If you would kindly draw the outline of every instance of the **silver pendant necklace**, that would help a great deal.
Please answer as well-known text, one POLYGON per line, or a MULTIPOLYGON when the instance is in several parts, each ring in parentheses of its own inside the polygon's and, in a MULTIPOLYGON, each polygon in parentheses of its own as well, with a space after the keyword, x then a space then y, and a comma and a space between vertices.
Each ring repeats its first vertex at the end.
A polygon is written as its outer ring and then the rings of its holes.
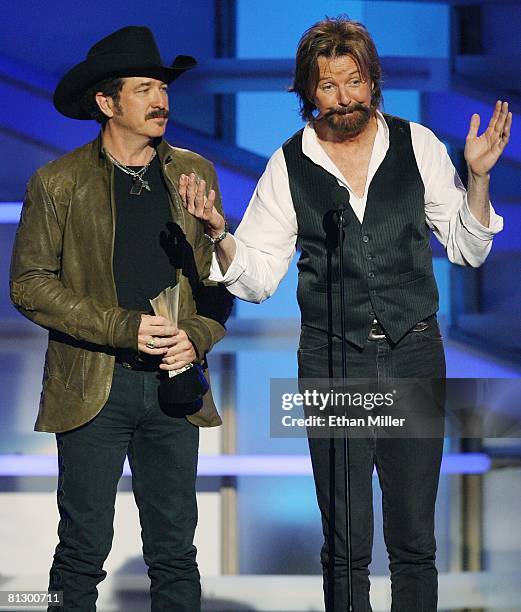
POLYGON ((129 193, 132 195, 141 195, 143 188, 150 192, 151 189, 148 181, 144 180, 143 177, 156 155, 156 151, 154 148, 152 156, 148 163, 139 170, 136 171, 123 164, 116 159, 107 151, 106 152, 113 163, 123 172, 132 177, 133 183, 129 193))

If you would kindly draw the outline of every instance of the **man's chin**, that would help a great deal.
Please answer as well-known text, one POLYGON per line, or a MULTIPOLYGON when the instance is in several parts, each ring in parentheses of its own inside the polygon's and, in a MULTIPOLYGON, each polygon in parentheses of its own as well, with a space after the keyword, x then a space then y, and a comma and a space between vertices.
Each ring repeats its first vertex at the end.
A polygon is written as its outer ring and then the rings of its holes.
POLYGON ((151 121, 148 127, 147 132, 149 137, 154 138, 160 138, 164 136, 166 130, 167 124, 167 119, 162 122, 156 121, 151 121))
POLYGON ((370 119, 370 115, 365 115, 364 113, 363 117, 357 118, 346 115, 342 116, 334 116, 329 118, 328 123, 330 129, 338 135, 345 138, 359 135, 367 126, 370 119))

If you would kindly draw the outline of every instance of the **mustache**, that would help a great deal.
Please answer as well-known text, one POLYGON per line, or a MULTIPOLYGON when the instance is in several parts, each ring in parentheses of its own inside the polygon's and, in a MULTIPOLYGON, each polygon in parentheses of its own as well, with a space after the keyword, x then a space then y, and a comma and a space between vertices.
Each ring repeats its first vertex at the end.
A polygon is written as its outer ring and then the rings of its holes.
POLYGON ((335 115, 345 116, 354 112, 359 111, 365 114, 370 114, 371 111, 369 107, 360 103, 356 103, 349 107, 340 107, 331 109, 319 118, 326 119, 335 115))
POLYGON ((147 120, 157 118, 163 118, 168 119, 170 115, 169 111, 165 109, 159 109, 149 113, 145 116, 145 120, 147 120))

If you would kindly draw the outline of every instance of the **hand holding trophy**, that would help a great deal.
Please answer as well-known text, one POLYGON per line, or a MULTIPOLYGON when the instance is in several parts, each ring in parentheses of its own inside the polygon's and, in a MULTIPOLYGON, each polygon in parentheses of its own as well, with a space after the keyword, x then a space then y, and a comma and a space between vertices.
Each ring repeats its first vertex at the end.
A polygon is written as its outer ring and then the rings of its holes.
MULTIPOLYGON (((179 408, 184 405, 183 414, 192 414, 201 408, 203 395, 208 391, 209 385, 204 375, 202 367, 198 364, 191 362, 180 368, 161 372, 159 394, 161 400, 169 404, 174 404, 179 408)), ((171 321, 177 330, 178 324, 179 292, 179 284, 174 287, 169 287, 164 290, 150 302, 155 314, 166 318, 171 321)))

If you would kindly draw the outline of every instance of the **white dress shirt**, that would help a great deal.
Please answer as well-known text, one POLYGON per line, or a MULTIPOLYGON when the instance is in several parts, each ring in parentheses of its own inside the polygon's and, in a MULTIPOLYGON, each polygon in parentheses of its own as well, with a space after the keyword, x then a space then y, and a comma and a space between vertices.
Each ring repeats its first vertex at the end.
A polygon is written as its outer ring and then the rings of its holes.
MULTIPOLYGON (((285 275, 295 253, 298 227, 291 194, 284 152, 280 148, 275 151, 258 183, 242 220, 234 235, 236 254, 225 275, 221 272, 215 253, 212 261, 210 279, 224 284, 230 292, 242 299, 253 302, 261 302, 272 295, 285 275)), ((450 261, 460 265, 481 266, 491 249, 493 236, 503 229, 503 220, 491 207, 490 226, 485 228, 472 214, 467 206, 467 193, 451 161, 444 144, 427 128, 411 121, 411 137, 415 158, 425 189, 425 214, 427 223, 446 250, 450 261)), ((369 164, 366 185, 362 197, 358 197, 321 145, 312 126, 308 123, 303 131, 302 152, 312 161, 334 176, 340 185, 349 191, 351 208, 362 224, 370 184, 389 148, 389 131, 383 115, 377 111, 377 131, 369 164)))

